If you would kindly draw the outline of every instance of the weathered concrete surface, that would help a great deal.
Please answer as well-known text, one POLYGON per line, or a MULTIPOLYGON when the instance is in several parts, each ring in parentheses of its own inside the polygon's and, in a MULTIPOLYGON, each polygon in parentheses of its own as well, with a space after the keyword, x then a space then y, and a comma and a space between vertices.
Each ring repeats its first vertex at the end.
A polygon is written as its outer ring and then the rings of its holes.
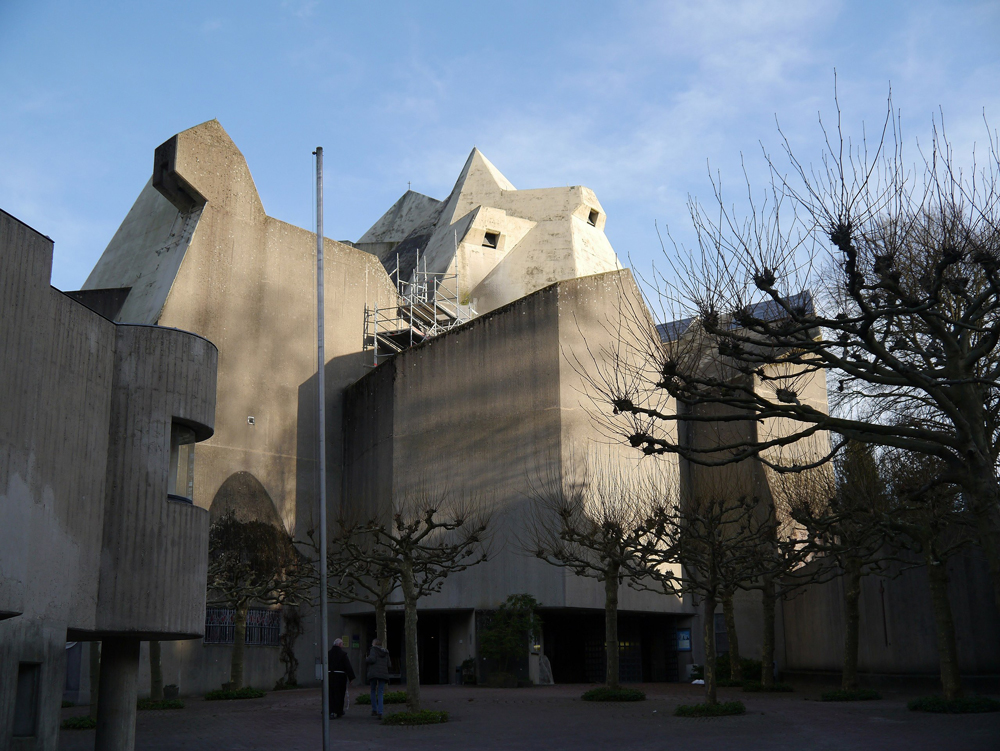
POLYGON ((0 748, 56 748, 67 638, 98 639, 120 633, 173 639, 199 632, 202 621, 191 617, 204 609, 204 586, 191 583, 204 577, 204 553, 207 542, 207 513, 190 506, 182 508, 166 500, 171 421, 184 419, 202 438, 212 433, 217 351, 211 343, 187 333, 147 326, 120 327, 49 286, 53 242, 0 211, 0 351, 4 352, 0 389, 7 402, 0 412, 0 609, 8 616, 0 622, 0 748), (21 663, 41 664, 35 740, 11 739, 18 674, 21 663))
POLYGON ((103 640, 101 658, 101 674, 98 703, 97 726, 95 732, 95 751, 131 751, 135 745, 135 727, 138 683, 139 641, 133 638, 111 638, 103 640))
POLYGON ((433 272, 458 274, 458 296, 463 304, 471 303, 478 313, 488 312, 555 282, 623 268, 603 231, 607 218, 593 191, 581 186, 518 191, 478 149, 473 149, 449 197, 442 202, 408 191, 359 239, 358 246, 377 254, 388 272, 396 269, 398 259, 400 280, 410 280, 419 256, 420 268, 433 272))
MULTIPOLYGON (((859 673, 862 680, 903 674, 939 676, 939 664, 935 623, 929 599, 926 566, 902 570, 898 563, 890 567, 891 579, 872 576, 863 578, 860 603, 859 673)), ((987 563, 979 551, 973 550, 955 557, 948 563, 949 595, 955 627, 960 670, 963 675, 1000 675, 1000 617, 994 604, 987 563)), ((842 669, 844 616, 842 579, 811 587, 801 596, 784 604, 783 616, 786 633, 787 669, 793 671, 838 673, 842 669)))
MULTIPOLYGON (((609 444, 591 380, 600 377, 600 367, 612 367, 617 334, 644 339, 656 346, 649 318, 629 318, 641 303, 629 272, 623 271, 559 282, 401 354, 374 369, 345 393, 345 428, 352 439, 346 443, 343 513, 365 513, 388 504, 401 506, 426 491, 495 507, 496 547, 493 560, 448 578, 441 592, 421 600, 421 610, 458 610, 493 609, 511 593, 530 593, 546 607, 604 609, 603 585, 524 554, 520 543, 528 539, 531 502, 550 482, 565 483, 596 457, 607 464, 635 467, 637 458, 633 449, 609 444)), ((637 592, 623 585, 619 593, 621 611, 692 614, 690 603, 663 595, 637 592)), ((675 459, 645 461, 643 467, 677 480, 675 459)), ((466 653, 449 654, 451 675, 466 653)), ((365 608, 347 605, 342 614, 362 613, 365 608)))
MULTIPOLYGON (((198 447, 194 484, 194 504, 203 509, 230 504, 233 484, 249 479, 255 483, 254 505, 272 507, 260 512, 267 521, 277 518, 291 534, 302 538, 319 523, 316 479, 316 234, 266 216, 245 159, 219 123, 213 120, 176 135, 157 149, 153 176, 87 281, 87 287, 133 287, 118 320, 152 322, 199 333, 219 347, 219 388, 214 437, 198 447), (181 187, 196 205, 188 210, 176 194, 181 187)), ((375 256, 328 239, 325 243, 327 432, 330 503, 339 504, 342 460, 341 391, 365 373, 363 350, 365 305, 392 303, 395 290, 375 256)), ((219 688, 220 665, 228 664, 228 646, 165 644, 162 659, 183 676, 183 693, 219 688)), ((269 647, 266 658, 256 647, 248 651, 252 684, 270 688, 284 669, 269 647)), ((301 680, 312 680, 314 657, 318 654, 314 617, 304 619, 308 632, 298 641, 301 680)))

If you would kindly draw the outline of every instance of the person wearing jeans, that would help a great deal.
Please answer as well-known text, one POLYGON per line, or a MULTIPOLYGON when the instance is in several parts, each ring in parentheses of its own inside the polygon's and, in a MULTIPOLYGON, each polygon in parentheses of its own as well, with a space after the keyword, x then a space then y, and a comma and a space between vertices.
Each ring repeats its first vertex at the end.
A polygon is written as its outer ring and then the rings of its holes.
POLYGON ((368 667, 367 674, 370 683, 371 711, 372 716, 376 716, 381 720, 383 711, 384 690, 389 677, 389 652, 382 645, 380 639, 374 639, 369 653, 366 659, 366 663, 368 667))

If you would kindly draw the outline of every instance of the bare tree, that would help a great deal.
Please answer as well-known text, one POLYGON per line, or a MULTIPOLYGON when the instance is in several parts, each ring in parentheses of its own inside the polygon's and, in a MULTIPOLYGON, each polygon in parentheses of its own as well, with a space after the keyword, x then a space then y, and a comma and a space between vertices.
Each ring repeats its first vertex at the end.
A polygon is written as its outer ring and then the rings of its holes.
POLYGON ((608 460, 595 462, 571 461, 568 466, 568 478, 550 476, 533 483, 532 494, 534 503, 527 532, 520 542, 522 550, 552 565, 567 568, 578 576, 593 578, 605 586, 605 609, 606 685, 612 688, 619 688, 619 644, 617 622, 619 587, 625 583, 636 589, 643 589, 647 578, 646 563, 640 554, 654 508, 666 505, 673 506, 676 498, 674 488, 655 474, 608 460))
POLYGON ((328 554, 328 593, 332 602, 343 603, 355 602, 371 605, 375 612, 377 637, 383 645, 387 644, 387 620, 386 615, 393 593, 397 592, 400 582, 400 568, 394 563, 384 564, 377 537, 368 531, 368 522, 349 522, 343 517, 337 520, 338 528, 328 554))
POLYGON ((882 458, 884 472, 891 490, 889 507, 883 515, 882 522, 895 544, 917 555, 927 568, 931 605, 935 620, 942 687, 945 698, 951 700, 962 694, 954 623, 948 593, 947 562, 975 538, 973 519, 957 487, 942 479, 948 475, 941 461, 929 461, 924 457, 903 451, 886 451, 882 458))
POLYGON ((386 599, 397 581, 403 597, 407 698, 409 711, 420 711, 417 623, 417 605, 420 598, 439 591, 446 577, 488 560, 493 506, 484 500, 456 500, 447 493, 417 491, 403 496, 397 501, 390 520, 379 514, 360 522, 342 519, 332 545, 340 551, 334 556, 331 591, 337 596, 364 598, 376 605, 383 592, 386 599), (352 567, 345 567, 344 562, 353 561, 352 567))
POLYGON ((316 573, 311 561, 296 546, 291 536, 283 529, 261 521, 239 521, 231 510, 215 521, 209 530, 208 603, 234 609, 234 636, 230 684, 233 689, 243 688, 247 613, 252 604, 268 606, 297 605, 310 602, 310 591, 315 587, 316 573))
POLYGON ((654 510, 639 552, 646 565, 649 577, 658 582, 666 594, 689 593, 700 601, 705 655, 704 674, 706 704, 717 704, 715 613, 723 594, 760 576, 760 549, 770 517, 761 511, 767 507, 756 497, 727 495, 719 487, 720 492, 685 498, 681 504, 672 508, 663 506, 654 510), (676 568, 680 564, 684 574, 678 578, 676 568))
MULTIPOLYGON (((849 692, 858 688, 858 664, 860 621, 859 605, 862 579, 871 574, 886 574, 893 557, 886 546, 890 536, 882 523, 888 508, 888 495, 871 445, 849 442, 836 460, 836 474, 816 471, 783 476, 781 483, 793 516, 805 531, 806 546, 810 554, 835 563, 836 569, 843 579, 845 621, 842 689, 849 692)), ((815 561, 810 564, 815 568, 821 564, 815 561)))
POLYGON ((839 106, 836 132, 823 131, 827 147, 817 168, 800 162, 785 140, 789 176, 768 157, 774 178, 763 201, 748 186, 746 219, 728 206, 716 181, 714 210, 690 203, 698 241, 696 251, 677 248, 667 256, 674 274, 660 279, 660 301, 668 320, 676 319, 662 350, 654 353, 657 378, 641 383, 629 358, 622 357, 624 377, 604 378, 596 385, 621 421, 619 429, 631 444, 648 454, 675 453, 694 463, 712 465, 755 458, 779 472, 794 472, 826 462, 848 440, 886 446, 934 458, 942 468, 942 480, 960 487, 977 522, 979 543, 987 555, 1000 607, 1000 482, 996 468, 1000 446, 1000 356, 1000 151, 997 137, 990 132, 986 157, 963 173, 942 130, 935 126, 920 169, 912 175, 904 161, 901 134, 890 103, 878 141, 853 144, 841 131, 839 106), (690 446, 673 426, 676 421, 749 420, 754 427, 723 447, 690 446), (821 440, 807 450, 782 450, 822 436, 825 430, 837 433, 842 439, 824 450, 821 440), (834 385, 829 412, 809 390, 828 379, 834 385), (677 399, 677 411, 658 409, 660 391, 677 399), (894 418, 917 411, 924 417, 919 423, 894 418))

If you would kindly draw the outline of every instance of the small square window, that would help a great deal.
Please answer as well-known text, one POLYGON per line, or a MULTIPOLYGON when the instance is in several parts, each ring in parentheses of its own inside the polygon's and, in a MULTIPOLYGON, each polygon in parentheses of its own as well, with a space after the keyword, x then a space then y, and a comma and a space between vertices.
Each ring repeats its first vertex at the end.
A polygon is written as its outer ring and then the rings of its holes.
POLYGON ((591 209, 589 213, 588 220, 589 224, 596 227, 597 221, 599 217, 599 211, 591 209))
POLYGON ((498 245, 500 234, 497 232, 491 232, 487 231, 484 236, 483 247, 493 248, 494 249, 498 247, 498 245))

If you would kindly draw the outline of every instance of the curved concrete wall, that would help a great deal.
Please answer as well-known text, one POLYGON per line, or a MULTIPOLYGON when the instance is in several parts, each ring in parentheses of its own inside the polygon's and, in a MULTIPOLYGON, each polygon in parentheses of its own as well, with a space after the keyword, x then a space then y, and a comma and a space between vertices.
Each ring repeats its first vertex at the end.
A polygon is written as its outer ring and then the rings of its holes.
POLYGON ((205 509, 167 499, 171 423, 176 420, 192 427, 204 438, 210 436, 214 426, 215 380, 218 353, 214 345, 200 337, 181 331, 149 326, 122 325, 117 328, 107 464, 107 497, 104 526, 97 630, 105 632, 145 634, 143 638, 182 638, 203 633, 208 539, 208 514, 205 509))

